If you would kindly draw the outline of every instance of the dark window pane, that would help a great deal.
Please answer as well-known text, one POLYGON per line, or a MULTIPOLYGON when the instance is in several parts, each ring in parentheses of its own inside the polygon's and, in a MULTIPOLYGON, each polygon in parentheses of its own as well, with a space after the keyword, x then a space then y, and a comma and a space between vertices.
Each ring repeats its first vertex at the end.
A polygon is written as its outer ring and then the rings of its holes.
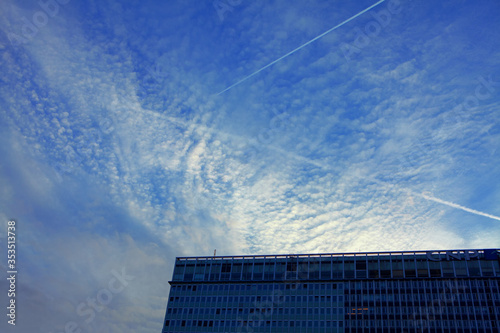
POLYGON ((392 264, 393 277, 404 277, 403 270, 403 265, 402 260, 397 259, 393 259, 392 264))
POLYGON ((174 275, 173 280, 175 281, 179 281, 183 280, 184 272, 184 263, 179 263, 181 264, 176 264, 175 268, 174 269, 174 275))
POLYGON ((469 260, 471 261, 467 261, 467 264, 470 276, 480 276, 479 261, 477 260, 469 260))
POLYGON ((457 277, 462 277, 467 276, 467 272, 466 261, 464 260, 460 260, 462 261, 454 261, 455 269, 457 277))
POLYGON ((405 260, 404 262, 405 276, 408 277, 416 277, 415 262, 413 259, 408 259, 410 260, 405 260))
POLYGON ((453 277, 454 275, 453 269, 453 265, 451 261, 443 261, 441 262, 443 273, 443 277, 453 277))
POLYGON ((416 264, 418 277, 429 277, 429 274, 427 264, 427 260, 423 259, 418 259, 416 264))
POLYGON ((486 260, 482 261, 480 261, 481 265, 482 275, 485 276, 493 276, 494 274, 492 263, 492 261, 486 260))

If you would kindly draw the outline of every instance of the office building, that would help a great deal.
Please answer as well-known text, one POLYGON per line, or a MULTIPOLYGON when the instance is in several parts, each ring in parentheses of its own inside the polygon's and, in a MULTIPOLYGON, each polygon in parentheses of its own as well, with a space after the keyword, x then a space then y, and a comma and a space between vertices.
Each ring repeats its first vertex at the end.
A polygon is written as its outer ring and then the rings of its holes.
POLYGON ((500 249, 478 249, 476 250, 420 251, 314 254, 198 257, 180 257, 176 258, 168 303, 162 332, 385 332, 469 332, 500 333, 500 249))

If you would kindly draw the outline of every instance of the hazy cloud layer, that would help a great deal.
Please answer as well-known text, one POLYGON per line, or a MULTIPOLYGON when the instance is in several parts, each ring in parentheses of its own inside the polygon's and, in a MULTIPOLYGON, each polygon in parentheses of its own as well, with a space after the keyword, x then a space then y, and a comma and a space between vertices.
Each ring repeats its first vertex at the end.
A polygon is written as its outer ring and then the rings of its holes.
MULTIPOLYGON (((61 332, 67 324, 96 332, 159 332, 162 323, 175 256, 209 256, 215 248, 220 255, 500 247, 500 226, 498 149, 500 140, 500 59, 498 15, 500 6, 496 1, 387 1, 217 96, 216 94, 375 3, 375 0, 293 3, 287 1, 245 2, 221 12, 210 2, 146 2, 137 5, 121 2, 67 2, 45 10, 37 3, 8 1, 0 4, 1 133, 0 158, 0 218, 18 220, 18 327, 0 323, 1 331, 61 332), (124 270, 130 278, 119 292, 116 276, 124 270), (96 309, 88 303, 99 298, 107 303, 96 309)), ((6 239, 4 228, 0 233, 2 249, 6 239)), ((0 297, 0 305, 7 305, 6 297, 0 297)), ((6 261, 0 262, 0 268, 6 272, 6 261)))

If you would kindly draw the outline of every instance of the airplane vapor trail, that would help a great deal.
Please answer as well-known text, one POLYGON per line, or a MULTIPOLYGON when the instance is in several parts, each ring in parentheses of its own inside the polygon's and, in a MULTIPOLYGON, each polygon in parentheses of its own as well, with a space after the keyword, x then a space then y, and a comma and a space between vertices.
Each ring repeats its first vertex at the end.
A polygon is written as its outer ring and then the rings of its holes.
POLYGON ((309 41, 293 50, 272 62, 251 74, 220 92, 216 95, 219 95, 227 91, 235 86, 240 84, 265 69, 269 67, 288 56, 294 53, 327 34, 349 22, 368 11, 373 8, 377 6, 387 0, 381 0, 367 8, 355 15, 351 17, 339 24, 321 34, 309 41))
POLYGON ((500 217, 499 217, 479 211, 462 206, 454 203, 450 202, 431 196, 423 194, 415 194, 425 199, 429 200, 449 206, 455 208, 459 209, 478 215, 483 216, 500 221, 500 217))
MULTIPOLYGON (((357 176, 362 179, 366 179, 383 186, 389 186, 391 190, 399 190, 422 198, 431 201, 446 205, 453 208, 462 210, 470 213, 500 221, 500 217, 479 211, 466 207, 425 194, 416 193, 410 190, 402 188, 398 189, 396 185, 381 181, 371 177, 357 176)), ((199 124, 190 123, 178 120, 172 117, 167 117, 167 120, 182 126, 182 125, 189 128, 200 128, 210 133, 212 133, 226 139, 230 139, 239 141, 243 141, 247 140, 256 145, 259 144, 258 140, 245 138, 241 136, 228 133, 218 130, 199 124)), ((272 145, 267 145, 266 148, 272 150, 302 162, 308 163, 325 170, 332 171, 332 167, 325 163, 316 161, 298 154, 293 153, 272 145)))

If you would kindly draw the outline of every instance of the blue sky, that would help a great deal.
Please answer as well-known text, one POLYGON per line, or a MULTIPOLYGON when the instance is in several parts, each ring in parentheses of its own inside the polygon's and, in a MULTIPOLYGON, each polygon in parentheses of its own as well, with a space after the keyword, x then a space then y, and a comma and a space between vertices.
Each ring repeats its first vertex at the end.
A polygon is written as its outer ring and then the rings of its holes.
MULTIPOLYGON (((259 72, 264 67, 367 8, 378 1, 143 1, 138 4, 116 1, 26 1, 5 1, 0 4, 0 123, 0 196, 1 244, 5 249, 7 220, 18 220, 18 318, 15 330, 2 319, 1 332, 62 332, 72 325, 85 332, 160 332, 175 256, 211 255, 216 248, 219 255, 481 248, 500 247, 500 154, 500 2, 492 0, 470 1, 387 0, 259 72), (106 304, 93 310, 88 301, 100 297, 106 304), (128 276, 121 285, 115 276, 128 276)), ((0 306, 7 306, 7 297, 0 297, 0 306)), ((0 269, 5 273, 7 261, 2 259, 0 269)), ((2 291, 8 286, 2 278, 2 291)))

